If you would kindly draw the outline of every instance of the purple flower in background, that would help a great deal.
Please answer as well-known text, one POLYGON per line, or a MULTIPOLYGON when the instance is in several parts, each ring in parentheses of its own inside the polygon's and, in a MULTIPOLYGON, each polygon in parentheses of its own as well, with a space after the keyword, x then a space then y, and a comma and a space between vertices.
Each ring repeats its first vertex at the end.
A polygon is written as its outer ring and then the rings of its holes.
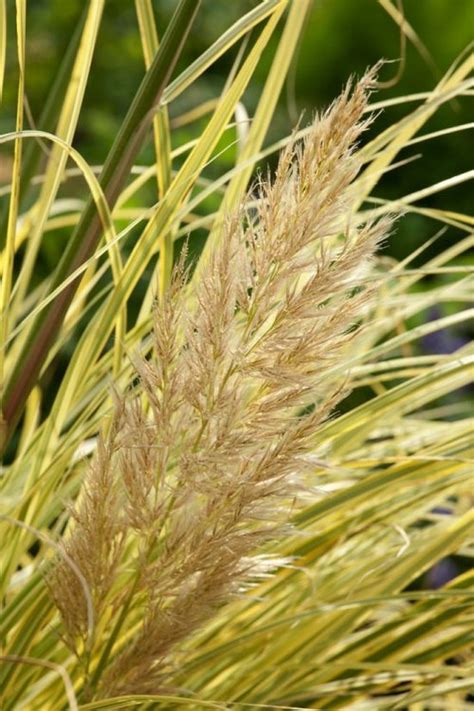
MULTIPOLYGON (((448 556, 439 561, 426 572, 423 578, 423 588, 435 590, 442 587, 459 575, 460 571, 460 567, 453 558, 448 556)), ((450 516, 454 513, 448 505, 441 505, 432 509, 432 512, 439 515, 450 516)))
MULTIPOLYGON (((430 354, 450 354, 455 352, 459 349, 468 344, 470 339, 466 337, 455 333, 451 329, 445 328, 428 334, 422 338, 422 346, 424 351, 430 354)), ((438 320, 442 315, 441 310, 438 306, 434 306, 429 310, 427 322, 438 320)))
POLYGON ((455 561, 452 558, 448 557, 441 560, 428 570, 424 578, 423 585, 424 589, 430 589, 434 590, 442 587, 456 577, 459 573, 459 568, 455 561))

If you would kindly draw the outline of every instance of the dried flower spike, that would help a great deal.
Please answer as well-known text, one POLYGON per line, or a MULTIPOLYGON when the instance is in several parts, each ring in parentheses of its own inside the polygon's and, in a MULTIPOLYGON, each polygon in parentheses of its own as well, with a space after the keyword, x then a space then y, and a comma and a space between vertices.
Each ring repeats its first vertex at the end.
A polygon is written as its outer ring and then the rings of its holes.
MULTIPOLYGON (((102 638, 93 641, 100 659, 91 688, 97 696, 155 692, 170 684, 177 644, 205 622, 246 580, 277 564, 255 552, 287 522, 290 503, 301 488, 312 460, 308 456, 318 427, 342 396, 341 379, 331 374, 357 329, 373 293, 359 279, 390 223, 358 224, 353 207, 353 181, 361 165, 354 145, 369 122, 363 118, 374 76, 371 72, 352 89, 350 83, 328 111, 316 119, 303 142, 293 140, 281 156, 274 181, 259 181, 257 198, 227 219, 220 241, 189 288, 181 265, 170 289, 154 310, 153 354, 134 360, 142 386, 121 398, 107 440, 101 440, 72 520, 65 548, 84 573, 95 597, 102 638), (126 642, 119 634, 126 628, 126 642)), ((71 639, 84 632, 83 611, 71 592, 71 584, 59 561, 54 574, 54 596, 71 639)))

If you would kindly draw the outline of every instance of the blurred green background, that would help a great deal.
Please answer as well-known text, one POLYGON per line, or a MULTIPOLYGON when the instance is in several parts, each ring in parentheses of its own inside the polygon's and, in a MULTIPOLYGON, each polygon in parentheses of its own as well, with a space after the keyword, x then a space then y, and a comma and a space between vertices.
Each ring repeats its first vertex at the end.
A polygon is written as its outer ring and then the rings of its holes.
MULTIPOLYGON (((377 0, 314 0, 302 40, 267 141, 287 135, 303 112, 303 122, 333 99, 351 73, 358 74, 381 58, 397 60, 400 49, 399 29, 377 0)), ((143 59, 133 0, 107 0, 75 145, 91 163, 102 163, 143 74, 143 59)), ((399 82, 392 88, 381 90, 378 99, 430 90, 472 39, 474 27, 474 3, 469 0, 404 0, 405 15, 430 54, 433 61, 427 62, 408 42, 405 69, 399 82)), ((37 118, 84 5, 84 0, 35 0, 27 4, 27 93, 33 116, 37 118)), ((384 197, 395 197, 469 169, 472 144, 469 132, 461 132, 412 148, 403 158, 423 151, 423 158, 386 177, 380 194, 384 197)), ((255 0, 204 0, 178 68, 186 66, 243 13, 260 4, 255 0)), ((237 51, 233 49, 171 107, 171 116, 176 115, 216 95, 222 88, 237 51)), ((5 94, 0 119, 0 132, 13 129, 16 98, 16 73, 14 27, 14 2, 7 1, 9 48, 5 94)), ((468 100, 445 107, 426 127, 425 131, 470 121, 468 100)), ((243 99, 248 113, 252 114, 272 58, 274 40, 257 71, 256 78, 243 99)), ((438 206, 465 211, 469 209, 470 189, 465 185, 432 198, 438 206)), ((163 30, 176 4, 176 0, 154 0, 158 29, 163 30)), ((378 128, 407 112, 407 107, 391 108, 377 123, 378 128)), ((434 226, 415 219, 410 237, 418 243, 424 238, 415 233, 428 231, 434 226)), ((390 79, 397 72, 397 64, 389 64, 383 69, 381 79, 390 79)), ((185 129, 175 132, 175 145, 187 138, 185 129)), ((1 182, 9 177, 3 152, 1 182)))
MULTIPOLYGON (((301 43, 267 138, 267 143, 287 135, 302 114, 303 124, 333 99, 351 74, 359 74, 379 59, 396 60, 400 54, 400 34, 397 26, 377 0, 314 0, 301 43)), ((88 161, 96 165, 103 162, 144 71, 143 58, 133 0, 107 0, 83 109, 74 143, 88 161)), ((411 43, 407 44, 406 63, 402 76, 395 86, 379 91, 376 101, 430 90, 472 39, 474 24, 474 3, 470 0, 404 0, 403 6, 407 20, 417 33, 430 58, 422 55, 411 43)), ((84 8, 84 0, 32 0, 27 5, 27 95, 34 120, 39 116, 71 36, 84 8)), ((374 193, 384 198, 397 198, 468 170, 471 166, 472 143, 470 131, 463 131, 405 149, 399 156, 402 160, 422 153, 422 157, 386 174, 374 193)), ((203 0, 198 17, 178 67, 178 72, 200 54, 242 14, 260 3, 255 0, 203 0)), ((169 108, 172 119, 220 93, 238 51, 235 47, 169 108)), ((401 258, 420 246, 440 228, 440 224, 410 213, 401 222, 395 235, 385 249, 389 255, 401 258)), ((9 36, 5 93, 0 115, 0 133, 14 129, 17 73, 15 54, 14 1, 8 0, 7 11, 9 36)), ((469 213, 472 194, 470 183, 462 184, 416 204, 469 213)), ((442 107, 424 128, 425 132, 468 122, 471 118, 469 99, 442 107)), ((244 99, 247 112, 252 115, 272 60, 276 39, 271 44, 244 99)), ((56 231, 43 245, 37 269, 48 273, 54 267, 63 250, 61 235, 56 231)), ((154 0, 159 33, 163 31, 176 4, 176 0, 154 0)), ((415 103, 389 108, 379 117, 373 130, 378 131, 406 113, 415 103)), ((192 137, 206 123, 207 116, 198 123, 173 130, 174 148, 192 137)), ((235 148, 231 145, 209 169, 210 178, 232 166, 235 148)), ((0 153, 0 183, 9 182, 11 146, 0 153)), ((461 237, 450 227, 431 250, 441 250, 461 237)), ((396 74, 398 63, 389 63, 382 69, 381 80, 388 80, 396 74)), ((85 188, 78 180, 62 187, 62 195, 73 194, 85 188)), ((153 160, 151 140, 139 158, 148 163, 153 160)), ((150 184, 150 202, 156 197, 150 184)), ((0 206, 5 211, 5 198, 0 206)))

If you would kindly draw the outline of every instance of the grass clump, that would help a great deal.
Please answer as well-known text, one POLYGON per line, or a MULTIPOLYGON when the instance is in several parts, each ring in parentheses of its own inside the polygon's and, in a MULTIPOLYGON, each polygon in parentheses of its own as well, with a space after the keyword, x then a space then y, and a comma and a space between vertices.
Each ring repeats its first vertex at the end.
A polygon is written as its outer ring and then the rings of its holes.
MULTIPOLYGON (((218 708, 463 708, 469 701, 472 599, 472 423, 468 417, 472 346, 460 343, 455 353, 423 353, 422 338, 468 320, 469 270, 461 260, 472 243, 469 216, 429 209, 425 216, 448 224, 462 235, 456 244, 413 268, 424 249, 398 263, 378 250, 392 231, 393 215, 416 210, 417 193, 387 203, 371 193, 400 152, 441 105, 470 91, 469 61, 461 58, 413 111, 378 135, 373 131, 375 70, 348 85, 327 111, 281 144, 277 170, 248 187, 309 3, 267 2, 257 6, 170 84, 170 76, 200 3, 182 0, 160 45, 150 2, 136 2, 147 72, 104 167, 93 170, 71 146, 85 83, 69 83, 57 125, 25 131, 22 79, 15 132, 1 138, 14 146, 2 264, 2 396, 4 463, 2 471, 2 704, 9 709, 218 708), (173 147, 168 105, 252 28, 259 28, 255 43, 244 48, 205 128, 185 147, 173 147), (250 129, 236 133, 241 148, 226 178, 209 182, 204 169, 232 125, 232 116, 287 4, 289 11, 274 63, 250 129), (54 274, 36 285, 33 267, 46 232, 69 229, 70 243, 54 274), (62 181, 73 177, 66 158, 73 157, 92 195, 75 202, 58 197, 62 181), (32 141, 31 166, 50 141, 39 190, 23 162, 23 144, 32 141), (448 559, 455 568, 438 589, 424 589, 423 576, 448 559), (144 167, 135 162, 152 122, 156 163, 144 167), (74 352, 56 387, 47 383, 59 356, 72 343, 74 352), (206 229, 207 241, 198 261, 191 257, 195 232, 206 229), (445 304, 457 307, 428 322, 423 316, 445 304), (198 212, 209 195, 218 207, 211 215, 198 212), (156 201, 148 205, 145 185, 155 179, 156 201), (189 236, 176 260, 173 247, 183 235, 189 236), (424 277, 449 276, 447 283, 424 277)), ((85 10, 78 38, 72 39, 71 66, 87 74, 100 23, 102 2, 85 10)), ((18 61, 23 67, 25 34, 23 2, 17 2, 18 61)))

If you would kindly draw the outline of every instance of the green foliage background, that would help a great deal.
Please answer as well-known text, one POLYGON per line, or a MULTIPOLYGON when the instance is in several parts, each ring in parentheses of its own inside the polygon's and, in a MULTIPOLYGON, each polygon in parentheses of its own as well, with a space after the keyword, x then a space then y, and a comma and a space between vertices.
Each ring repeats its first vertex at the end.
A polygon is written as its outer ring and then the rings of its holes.
MULTIPOLYGON (((359 178, 362 220, 392 210, 378 200, 407 202, 408 210, 368 277, 384 274, 378 303, 364 315, 363 337, 352 344, 337 376, 348 373, 355 393, 315 435, 316 475, 324 493, 295 517, 295 536, 271 542, 271 552, 298 560, 305 569, 282 569, 261 584, 257 596, 234 601, 185 645, 185 663, 176 676, 176 686, 191 689, 205 705, 208 700, 300 704, 316 708, 323 696, 328 709, 348 704, 352 695, 390 694, 381 708, 399 708, 397 679, 406 684, 407 708, 419 711, 424 699, 453 698, 453 704, 468 702, 468 662, 472 655, 472 425, 468 401, 472 346, 466 345, 472 286, 468 281, 471 248, 470 131, 449 132, 470 120, 471 66, 462 54, 471 38, 474 8, 469 0, 404 0, 404 11, 416 44, 407 43, 405 68, 397 83, 373 96, 372 102, 393 102, 370 130, 359 178), (422 578, 447 559, 457 566, 442 590, 422 578), (410 261, 409 256, 443 228, 437 239, 410 261), (425 188, 430 195, 413 201, 409 195, 425 188), (457 58, 456 72, 446 72, 457 58)), ((245 48, 252 59, 229 81, 240 40, 171 103, 173 149, 194 138, 188 158, 174 157, 173 169, 183 168, 157 204, 157 185, 147 184, 117 206, 113 228, 126 230, 137 215, 143 221, 114 246, 92 256, 83 282, 56 340, 48 346, 18 426, 15 420, 2 466, 2 592, 6 602, 1 639, 7 641, 0 684, 10 709, 60 708, 65 702, 60 670, 68 670, 81 696, 82 672, 58 634, 62 623, 41 577, 70 522, 62 504, 81 495, 88 456, 79 448, 95 439, 110 414, 110 382, 115 379, 120 388, 139 387, 128 354, 147 345, 155 286, 166 284, 161 268, 175 232, 192 229, 192 250, 198 254, 208 232, 196 227, 238 202, 247 178, 238 157, 233 112, 248 79, 252 77, 241 101, 252 117, 271 69, 280 68, 274 50, 293 46, 280 40, 285 19, 271 37, 272 17, 253 29, 245 48), (191 125, 182 123, 183 115, 224 90, 224 101, 191 125), (215 181, 237 164, 240 171, 224 190, 215 181), (211 186, 207 199, 186 202, 189 194, 198 198, 211 186), (45 679, 40 663, 53 664, 45 679)), ((35 145, 30 136, 0 145, 1 224, 10 215, 2 266, 2 371, 10 376, 3 403, 10 403, 23 376, 34 372, 36 354, 25 337, 35 312, 40 335, 48 330, 50 276, 73 237, 89 193, 82 174, 57 187, 57 154, 71 149, 51 150, 35 173, 49 168, 44 194, 35 182, 25 201, 18 200, 24 177, 20 146, 35 145), (33 254, 34 276, 22 278, 22 265, 33 254), (63 198, 77 199, 79 207, 57 208, 63 198), (36 208, 46 217, 35 230, 36 208)), ((350 74, 360 74, 381 57, 396 59, 400 54, 400 31, 386 13, 386 0, 315 0, 286 86, 264 141, 265 128, 243 147, 256 151, 289 134, 303 112, 302 126, 336 96, 350 74)), ((100 29, 83 106, 80 91, 60 108, 73 127, 75 101, 81 112, 73 145, 91 165, 103 164, 144 74, 143 51, 132 0, 107 0, 103 22, 91 15, 89 28, 100 29)), ((6 0, 8 31, 5 89, 0 117, 0 134, 34 126, 85 4, 77 0, 31 0, 16 48, 15 13, 21 18, 22 0, 6 0), (31 117, 22 122, 20 62, 26 40, 26 91, 31 117)), ((259 2, 204 2, 174 74, 178 75, 235 21, 259 2)), ((92 659, 98 678, 109 653, 116 656, 128 641, 98 632, 108 648, 92 659)), ((150 132, 130 180, 146 165, 153 179, 156 157, 150 132)), ((177 2, 161 0, 154 3, 160 39, 177 2)), ((84 703, 82 709, 127 707, 127 698, 84 703)), ((129 610, 121 608, 129 630, 141 626, 141 606, 129 610)), ((183 699, 159 698, 157 707, 178 708, 183 699)), ((264 126, 271 100, 260 101, 259 127, 264 126)), ((399 65, 387 63, 379 80, 392 79, 399 65)), ((157 173, 168 156, 158 141, 157 173)), ((81 54, 79 66, 86 67, 93 39, 81 54)), ((208 241, 213 245, 220 230, 214 229, 208 241)), ((273 154, 260 165, 275 166, 273 154)), ((152 105, 139 93, 141 107, 152 105)), ((59 269, 61 289, 66 275, 59 269)))
MULTIPOLYGON (((303 124, 331 102, 351 73, 359 75, 381 58, 395 61, 383 69, 381 80, 388 80, 396 74, 400 52, 399 28, 375 0, 316 0, 306 22, 306 28, 268 134, 267 144, 287 135, 301 118, 303 124)), ((142 54, 133 2, 107 0, 74 145, 92 165, 103 163, 144 71, 142 54)), ((404 9, 407 20, 417 33, 424 47, 421 51, 408 41, 406 48, 406 63, 401 77, 392 87, 384 88, 379 98, 386 99, 430 90, 470 41, 474 24, 474 4, 469 0, 405 0, 404 9)), ((27 94, 33 118, 39 115, 56 71, 84 6, 81 0, 36 0, 28 6, 27 27, 34 28, 27 45, 27 94)), ((394 199, 469 169, 472 149, 470 132, 462 131, 401 151, 400 160, 420 156, 399 170, 389 172, 377 187, 375 195, 387 199, 394 199)), ((209 46, 237 18, 257 5, 256 0, 237 0, 230 2, 203 1, 194 30, 184 48, 176 74, 209 46)), ((223 87, 237 50, 226 54, 172 105, 171 119, 215 96, 223 87)), ((387 254, 400 259, 425 243, 436 231, 438 225, 412 212, 399 224, 396 236, 384 247, 387 254)), ((472 200, 471 185, 465 183, 422 200, 418 205, 450 210, 455 203, 459 212, 469 213, 472 200)), ((272 38, 242 101, 251 117, 254 110, 282 30, 272 38)), ((441 107, 427 123, 426 131, 435 131, 449 125, 468 123, 470 119, 469 101, 455 101, 441 107)), ((60 230, 43 240, 37 268, 38 282, 50 273, 63 253, 60 230)), ((17 73, 7 71, 2 112, 0 116, 0 133, 14 129, 17 73)), ((222 141, 220 158, 206 172, 213 179, 233 165, 236 151, 230 138, 228 149, 222 141)), ((171 0, 154 0, 158 29, 167 25, 175 5, 171 0)), ((377 122, 377 132, 404 115, 406 105, 387 109, 377 122)), ((449 227, 441 241, 424 253, 431 256, 457 242, 457 232, 449 227)), ((183 144, 195 134, 195 126, 174 131, 176 145, 183 144)), ((0 148, 0 176, 9 174, 11 153, 0 148)), ((10 22, 7 63, 14 64, 14 23, 10 22)), ((153 146, 150 139, 140 156, 148 165, 153 159, 153 146)), ((80 180, 69 182, 63 193, 74 195, 80 180)), ((8 209, 7 198, 0 199, 1 212, 8 209)), ((454 335, 466 337, 466 327, 454 335)), ((200 241, 194 240, 192 246, 195 251, 200 241)), ((154 189, 149 186, 151 200, 154 189)), ((470 260, 464 255, 463 264, 470 260)))
MULTIPOLYGON (((396 60, 400 52, 399 30, 381 6, 372 0, 315 0, 289 79, 268 135, 269 143, 288 134, 303 112, 303 123, 332 100, 351 73, 360 74, 379 59, 396 60)), ((133 3, 122 0, 107 0, 84 105, 74 143, 90 163, 101 163, 105 157, 143 74, 143 60, 133 3)), ((405 71, 396 85, 383 91, 381 98, 428 91, 471 40, 474 23, 474 4, 469 0, 405 0, 404 7, 407 20, 418 34, 432 60, 428 61, 408 42, 405 71)), ((36 0, 28 6, 27 26, 35 29, 27 45, 27 93, 34 117, 39 115, 54 75, 84 5, 81 0, 36 0)), ((469 131, 446 135, 422 146, 423 158, 387 176, 378 193, 381 197, 393 198, 468 169, 472 146, 469 131)), ((186 45, 177 70, 186 66, 203 51, 238 17, 258 4, 251 0, 214 1, 204 0, 193 32, 186 45)), ((235 51, 227 54, 174 104, 172 115, 188 109, 215 95, 223 87, 235 51)), ((402 230, 389 248, 396 258, 425 242, 432 230, 432 224, 412 214, 403 224, 402 230)), ((256 104, 279 36, 277 31, 266 49, 266 58, 259 64, 252 83, 243 98, 250 116, 256 104)), ((427 125, 427 130, 469 121, 469 104, 453 102, 437 112, 427 125)), ((0 131, 13 130, 16 94, 15 72, 7 73, 3 108, 0 117, 0 131)), ((440 208, 456 204, 460 212, 469 210, 471 191, 467 183, 435 197, 440 208)), ((158 28, 167 26, 175 3, 171 0, 154 0, 158 28)), ((48 266, 55 262, 62 247, 55 239, 44 246, 44 258, 48 266)), ((404 113, 404 106, 392 108, 377 124, 378 130, 404 113)), ((390 79, 397 71, 397 63, 385 67, 381 79, 390 79)), ((183 142, 191 136, 184 128, 176 137, 183 142)), ((230 166, 233 154, 231 150, 220 159, 230 166)), ((14 62, 14 41, 9 41, 10 63, 14 62)), ((411 147, 402 153, 402 158, 419 152, 411 147)), ((147 159, 151 159, 152 147, 149 141, 147 159)), ((422 204, 430 207, 432 201, 428 198, 422 204)))

